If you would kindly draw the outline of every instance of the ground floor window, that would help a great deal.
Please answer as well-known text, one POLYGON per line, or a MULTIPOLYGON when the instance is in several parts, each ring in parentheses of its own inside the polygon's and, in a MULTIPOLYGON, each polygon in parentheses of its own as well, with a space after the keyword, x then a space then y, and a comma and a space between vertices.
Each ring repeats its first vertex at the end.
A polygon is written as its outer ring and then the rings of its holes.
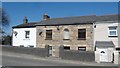
POLYGON ((20 45, 20 47, 24 47, 24 45, 20 45))
POLYGON ((70 46, 64 46, 64 50, 70 50, 70 46))
POLYGON ((78 47, 78 50, 81 51, 86 51, 86 47, 78 47))
POLYGON ((34 47, 34 45, 27 45, 30 47, 34 47))

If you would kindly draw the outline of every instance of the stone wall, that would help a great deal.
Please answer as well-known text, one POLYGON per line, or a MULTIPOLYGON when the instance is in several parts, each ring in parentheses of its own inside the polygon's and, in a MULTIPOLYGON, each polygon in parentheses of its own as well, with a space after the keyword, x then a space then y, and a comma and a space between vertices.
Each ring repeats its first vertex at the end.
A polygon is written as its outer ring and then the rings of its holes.
POLYGON ((62 45, 61 47, 60 45, 60 49, 59 56, 61 59, 73 60, 82 61, 94 62, 95 60, 95 55, 94 51, 85 51, 71 50, 64 50, 62 45))
POLYGON ((39 32, 37 32, 37 47, 43 47, 47 44, 51 46, 62 45, 66 46, 70 46, 71 48, 71 50, 77 50, 77 47, 80 46, 86 46, 87 47, 87 51, 90 50, 91 50, 92 44, 92 40, 93 42, 92 37, 92 33, 93 31, 92 24, 85 24, 83 25, 67 25, 53 26, 37 26, 37 31, 41 30, 42 31, 42 35, 39 35, 39 32), (86 30, 86 40, 78 40, 78 29, 82 29, 85 28, 86 30), (52 32, 53 36, 52 40, 45 40, 46 38, 46 30, 50 30, 48 29, 52 29, 52 32), (69 29, 70 33, 70 40, 64 40, 64 33, 63 33, 65 28, 69 29), (59 30, 56 29, 59 28, 59 30))
POLYGON ((11 46, 2 46, 2 51, 14 52, 17 53, 26 54, 33 55, 41 57, 49 57, 49 55, 48 46, 45 46, 45 48, 35 48, 25 47, 21 47, 13 46, 15 47, 11 46))
POLYGON ((52 46, 53 48, 53 55, 56 54, 58 58, 59 55, 58 54, 59 50, 58 49, 60 45, 69 46, 70 46, 70 49, 73 50, 78 50, 78 47, 84 47, 82 46, 86 47, 86 51, 90 51, 94 49, 92 49, 93 47, 93 28, 92 24, 83 24, 79 25, 67 25, 53 26, 36 26, 37 30, 37 34, 36 32, 37 36, 36 34, 37 38, 36 39, 37 47, 44 48, 46 44, 47 45, 52 46), (83 29, 85 28, 86 30, 86 40, 78 40, 78 29, 83 29), (69 30, 70 34, 70 40, 64 40, 64 29, 66 29, 66 28, 69 30), (46 40, 46 30, 49 30, 52 29, 52 40, 46 40), (42 31, 42 32, 41 36, 40 33, 39 35, 40 31, 42 31))

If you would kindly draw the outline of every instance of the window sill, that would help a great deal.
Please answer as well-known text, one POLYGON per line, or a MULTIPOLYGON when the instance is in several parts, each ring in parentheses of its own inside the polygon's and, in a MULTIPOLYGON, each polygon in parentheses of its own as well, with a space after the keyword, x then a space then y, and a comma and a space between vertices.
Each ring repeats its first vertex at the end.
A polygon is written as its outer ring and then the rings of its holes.
POLYGON ((84 38, 79 38, 76 40, 87 40, 84 38))
POLYGON ((117 36, 107 36, 110 37, 119 37, 117 36))
POLYGON ((81 52, 86 52, 86 50, 77 50, 81 52))
POLYGON ((47 40, 53 40, 51 39, 44 39, 47 40))
POLYGON ((71 40, 69 39, 62 39, 65 40, 71 40))
POLYGON ((26 39, 22 39, 25 40, 30 40, 30 38, 24 38, 26 39))

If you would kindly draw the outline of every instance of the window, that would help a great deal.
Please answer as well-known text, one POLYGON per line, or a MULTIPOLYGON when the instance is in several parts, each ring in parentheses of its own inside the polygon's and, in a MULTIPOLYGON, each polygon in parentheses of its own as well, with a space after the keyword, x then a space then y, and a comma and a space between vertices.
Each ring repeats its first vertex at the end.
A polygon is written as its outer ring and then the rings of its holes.
POLYGON ((120 51, 120 48, 116 48, 117 51, 120 51))
POLYGON ((30 32, 31 31, 25 31, 25 38, 29 38, 30 32))
POLYGON ((52 40, 52 30, 46 30, 46 40, 52 40))
POLYGON ((86 38, 86 29, 78 29, 78 40, 85 40, 86 38))
POLYGON ((14 36, 17 36, 18 32, 16 31, 12 32, 16 35, 14 36))
POLYGON ((24 45, 20 45, 20 47, 24 47, 24 45))
POLYGON ((81 51, 86 51, 86 47, 78 47, 78 50, 81 51))
POLYGON ((70 34, 68 29, 64 29, 64 40, 69 40, 70 38, 70 34))
POLYGON ((28 47, 32 47, 31 48, 35 46, 33 45, 28 45, 28 47))
POLYGON ((110 37, 117 37, 117 27, 115 26, 111 27, 109 27, 109 32, 108 30, 109 34, 108 32, 109 36, 110 37))
POLYGON ((64 50, 70 50, 70 46, 64 46, 64 50))

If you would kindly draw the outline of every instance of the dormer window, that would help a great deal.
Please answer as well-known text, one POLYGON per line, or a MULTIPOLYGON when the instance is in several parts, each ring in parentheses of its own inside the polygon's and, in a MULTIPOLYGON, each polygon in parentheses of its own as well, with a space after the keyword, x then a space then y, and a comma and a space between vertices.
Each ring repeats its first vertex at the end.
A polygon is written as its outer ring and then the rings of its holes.
POLYGON ((117 26, 113 26, 109 27, 108 33, 109 37, 117 37, 118 36, 117 31, 117 26))

